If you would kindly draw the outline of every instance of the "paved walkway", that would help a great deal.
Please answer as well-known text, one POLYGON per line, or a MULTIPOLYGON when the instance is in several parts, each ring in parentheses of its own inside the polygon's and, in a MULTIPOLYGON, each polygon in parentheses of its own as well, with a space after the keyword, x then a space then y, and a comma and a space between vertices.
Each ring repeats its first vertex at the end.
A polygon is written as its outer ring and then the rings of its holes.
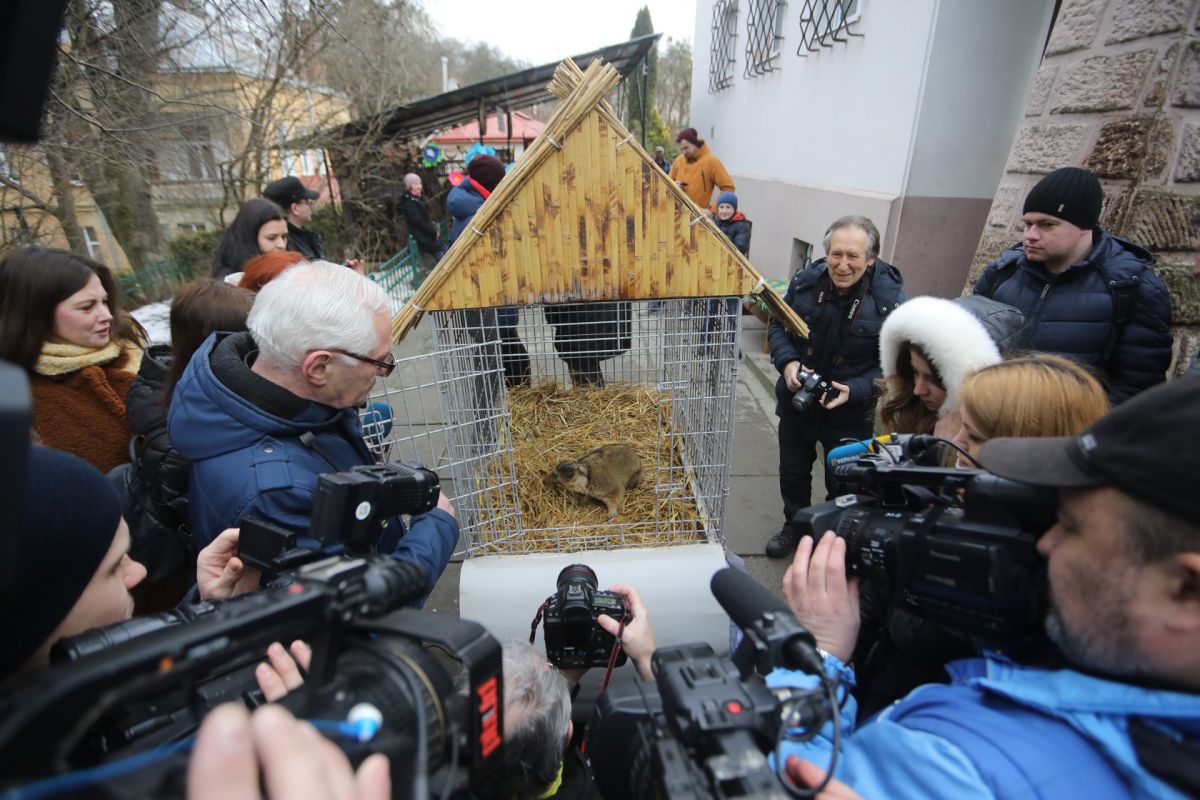
MULTIPOLYGON (((774 592, 780 593, 781 580, 789 560, 769 560, 762 552, 766 539, 781 528, 782 516, 777 474, 778 447, 776 438, 777 420, 774 414, 774 382, 777 374, 764 350, 765 328, 755 317, 742 316, 742 359, 739 365, 739 380, 730 491, 725 528, 728 549, 744 559, 749 573, 774 592)), ((427 608, 457 615, 460 563, 452 562, 431 595, 427 608)), ((430 344, 428 335, 418 329, 405 338, 397 350, 397 356, 419 352, 430 344)), ((823 476, 818 469, 814 477, 814 497, 824 496, 823 476)))

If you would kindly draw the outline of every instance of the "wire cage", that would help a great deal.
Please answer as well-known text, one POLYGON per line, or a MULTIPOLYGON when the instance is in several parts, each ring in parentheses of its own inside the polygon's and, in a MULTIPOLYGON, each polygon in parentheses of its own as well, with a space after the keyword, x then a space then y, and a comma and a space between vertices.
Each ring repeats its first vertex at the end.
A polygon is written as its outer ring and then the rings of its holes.
POLYGON ((389 405, 394 419, 390 432, 374 427, 366 438, 383 460, 418 461, 437 472, 454 503, 462 531, 460 546, 465 556, 653 547, 687 543, 722 543, 729 478, 739 355, 740 298, 727 297, 646 301, 578 302, 565 304, 430 312, 422 325, 430 338, 426 355, 399 358, 394 376, 378 384, 372 401, 389 405), (574 461, 597 446, 614 443, 630 445, 640 457, 640 481, 626 492, 619 511, 611 517, 603 503, 553 485, 549 475, 559 461, 574 461))

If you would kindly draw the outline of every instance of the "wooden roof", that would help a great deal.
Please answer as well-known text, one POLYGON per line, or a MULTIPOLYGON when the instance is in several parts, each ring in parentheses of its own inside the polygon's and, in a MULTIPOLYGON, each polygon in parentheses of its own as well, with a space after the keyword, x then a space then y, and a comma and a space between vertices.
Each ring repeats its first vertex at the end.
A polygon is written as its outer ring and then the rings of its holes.
POLYGON ((584 73, 569 59, 560 64, 548 89, 562 99, 544 130, 487 199, 468 226, 394 320, 393 331, 399 339, 417 322, 424 311, 555 303, 584 300, 619 300, 760 295, 789 329, 806 336, 807 328, 714 224, 652 160, 602 99, 620 79, 614 67, 597 60, 584 73))

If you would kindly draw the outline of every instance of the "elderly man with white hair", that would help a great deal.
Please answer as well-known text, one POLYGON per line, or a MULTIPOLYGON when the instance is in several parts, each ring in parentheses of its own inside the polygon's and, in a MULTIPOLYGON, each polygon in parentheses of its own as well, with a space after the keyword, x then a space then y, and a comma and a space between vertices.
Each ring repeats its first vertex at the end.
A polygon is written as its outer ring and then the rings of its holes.
MULTIPOLYGON (((234 527, 245 517, 261 518, 302 533, 307 531, 319 475, 376 463, 363 438, 357 409, 365 403, 377 377, 390 375, 395 368, 386 295, 378 285, 345 267, 319 261, 291 267, 261 289, 248 316, 248 332, 212 334, 193 357, 175 389, 168 417, 169 434, 179 453, 192 462, 189 489, 189 519, 197 548, 203 548, 225 528, 234 527)), ((432 586, 440 576, 457 541, 459 528, 451 503, 442 495, 435 510, 412 518, 410 531, 398 517, 389 521, 379 543, 379 552, 422 564, 432 586)), ((300 545, 316 548, 316 542, 301 537, 300 545)))

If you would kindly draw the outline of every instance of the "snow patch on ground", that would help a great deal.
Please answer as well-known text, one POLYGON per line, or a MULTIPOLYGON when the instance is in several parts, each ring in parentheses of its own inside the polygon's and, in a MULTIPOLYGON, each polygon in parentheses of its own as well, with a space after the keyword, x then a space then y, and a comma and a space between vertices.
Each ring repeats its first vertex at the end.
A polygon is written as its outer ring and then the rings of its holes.
POLYGON ((146 330, 149 337, 149 344, 170 344, 170 331, 169 322, 170 300, 157 303, 146 305, 132 311, 132 315, 146 330))

